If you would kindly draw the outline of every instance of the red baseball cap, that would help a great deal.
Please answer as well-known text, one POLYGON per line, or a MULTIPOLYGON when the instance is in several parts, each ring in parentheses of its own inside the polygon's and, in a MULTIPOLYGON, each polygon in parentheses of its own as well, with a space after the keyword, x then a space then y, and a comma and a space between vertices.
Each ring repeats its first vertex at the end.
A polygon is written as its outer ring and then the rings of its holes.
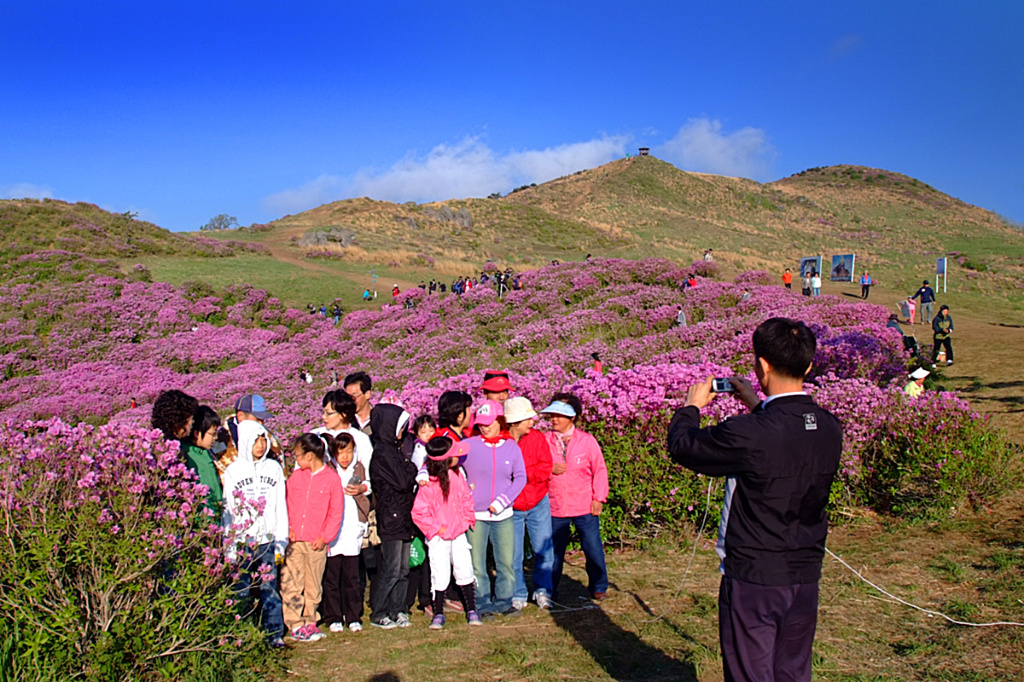
POLYGON ((511 385, 507 372, 494 370, 490 370, 485 373, 481 387, 481 390, 493 392, 498 392, 512 389, 511 385))

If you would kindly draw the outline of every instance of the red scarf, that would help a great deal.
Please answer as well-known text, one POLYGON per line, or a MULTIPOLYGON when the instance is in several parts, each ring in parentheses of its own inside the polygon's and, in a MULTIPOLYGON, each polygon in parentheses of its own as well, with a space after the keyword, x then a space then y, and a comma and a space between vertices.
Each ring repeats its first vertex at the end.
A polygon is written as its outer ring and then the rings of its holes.
POLYGON ((491 438, 481 435, 482 440, 486 443, 494 445, 499 443, 504 440, 511 440, 512 437, 508 431, 501 431, 497 436, 491 438))

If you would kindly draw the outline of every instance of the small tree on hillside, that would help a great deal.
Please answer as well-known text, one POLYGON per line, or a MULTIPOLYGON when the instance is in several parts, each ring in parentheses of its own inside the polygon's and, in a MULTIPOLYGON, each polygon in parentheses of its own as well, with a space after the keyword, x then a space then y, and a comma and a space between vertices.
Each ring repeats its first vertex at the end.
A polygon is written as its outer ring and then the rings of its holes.
POLYGON ((219 214, 211 219, 208 223, 200 227, 200 231, 215 230, 237 229, 239 225, 237 218, 224 214, 219 214))

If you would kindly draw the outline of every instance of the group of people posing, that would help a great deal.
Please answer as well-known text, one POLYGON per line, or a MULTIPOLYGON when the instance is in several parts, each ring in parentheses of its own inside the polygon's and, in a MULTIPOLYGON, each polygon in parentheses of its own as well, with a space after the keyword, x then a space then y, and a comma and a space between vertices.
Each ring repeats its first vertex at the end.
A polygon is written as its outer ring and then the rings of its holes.
POLYGON ((372 381, 366 373, 356 371, 323 397, 320 423, 284 448, 263 424, 273 416, 259 395, 245 395, 236 400, 234 415, 223 423, 216 411, 178 390, 164 391, 153 405, 152 424, 170 439, 181 440, 182 458, 209 490, 206 505, 223 525, 230 555, 242 564, 242 604, 251 588, 259 591, 259 618, 272 646, 283 646, 285 635, 299 642, 321 640, 324 630, 360 632, 368 585, 371 625, 384 629, 410 626, 417 596, 433 630, 446 626, 446 607, 464 612, 470 626, 496 616, 516 616, 532 601, 544 610, 555 605, 572 527, 576 529, 586 560, 589 597, 600 601, 609 587, 599 520, 608 493, 608 471, 598 441, 578 427, 583 405, 573 393, 557 393, 539 415, 526 397, 508 397, 512 387, 506 372, 486 373, 478 401, 464 391, 442 392, 435 413, 412 417, 399 403, 372 404, 372 381), (524 566, 526 538, 533 553, 529 584, 524 566), (533 427, 542 415, 551 427, 544 433, 533 427), (488 548, 493 556, 494 576, 489 571, 488 548))

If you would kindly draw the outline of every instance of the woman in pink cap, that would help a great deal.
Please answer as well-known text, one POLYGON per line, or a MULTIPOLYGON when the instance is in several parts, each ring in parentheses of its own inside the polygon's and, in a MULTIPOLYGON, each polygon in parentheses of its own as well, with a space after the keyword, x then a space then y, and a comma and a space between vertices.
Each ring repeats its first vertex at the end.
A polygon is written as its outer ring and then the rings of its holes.
POLYGON ((523 490, 527 480, 525 467, 521 451, 504 424, 502 404, 488 399, 477 410, 474 422, 480 433, 462 442, 469 448, 463 464, 472 493, 476 523, 467 533, 472 549, 473 564, 477 587, 477 607, 482 617, 496 612, 509 615, 520 613, 511 605, 515 584, 513 502, 523 490), (497 572, 492 603, 490 579, 487 569, 487 552, 488 542, 492 546, 497 572))

